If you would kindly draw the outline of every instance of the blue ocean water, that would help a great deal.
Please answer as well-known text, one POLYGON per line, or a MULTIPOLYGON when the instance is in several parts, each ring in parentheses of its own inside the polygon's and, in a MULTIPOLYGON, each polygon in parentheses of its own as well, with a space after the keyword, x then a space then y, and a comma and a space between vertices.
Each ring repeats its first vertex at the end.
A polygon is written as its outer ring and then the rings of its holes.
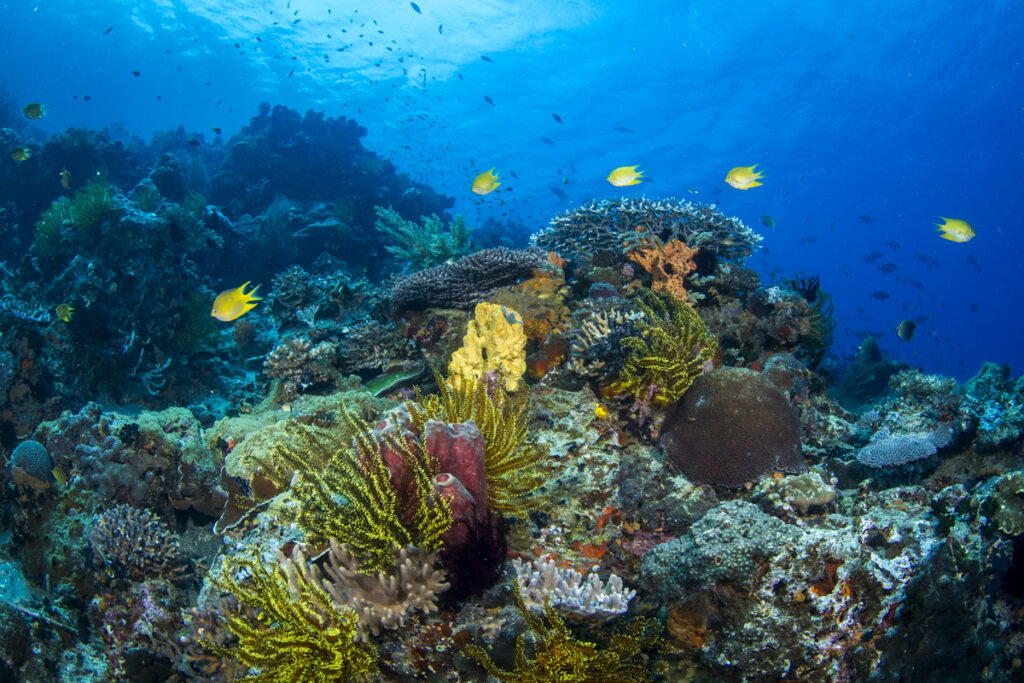
POLYGON ((88 3, 4 1, 1 53, 5 89, 16 100, 46 102, 49 116, 34 123, 43 134, 83 125, 142 136, 181 125, 210 139, 216 126, 228 137, 246 123, 261 101, 352 117, 370 130, 364 143, 412 177, 456 198, 455 209, 477 225, 490 218, 518 223, 525 235, 543 226, 553 215, 593 198, 623 194, 603 180, 612 167, 639 164, 648 179, 625 192, 715 202, 765 234, 763 249, 748 262, 766 279, 818 275, 836 304, 835 353, 849 355, 869 332, 889 355, 931 371, 968 378, 986 359, 1024 368, 1018 293, 1024 201, 1017 178, 1024 148, 1024 75, 1018 43, 1024 32, 1024 6, 1015 2, 866 3, 702 2, 430 2, 213 2, 193 0, 88 3), (968 220, 978 236, 963 245, 940 239, 934 227, 942 215, 968 220), (764 171, 764 185, 742 193, 722 182, 728 168, 753 164, 764 171), (481 198, 468 191, 473 176, 493 166, 504 179, 500 191, 481 198), (912 342, 900 341, 893 329, 904 318, 920 322, 912 342), (774 218, 774 230, 759 222, 765 214, 774 218))

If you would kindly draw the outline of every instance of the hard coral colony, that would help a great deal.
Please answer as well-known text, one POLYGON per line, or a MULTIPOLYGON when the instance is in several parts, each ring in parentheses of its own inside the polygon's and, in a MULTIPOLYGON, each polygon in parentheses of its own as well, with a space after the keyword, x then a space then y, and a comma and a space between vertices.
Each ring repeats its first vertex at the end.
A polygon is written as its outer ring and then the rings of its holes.
MULTIPOLYGON (((478 680, 527 681, 771 680, 970 679, 971 673, 1024 671, 1024 468, 1024 381, 990 363, 965 385, 886 360, 868 341, 838 382, 827 370, 835 307, 817 279, 793 278, 767 288, 745 263, 763 238, 715 206, 670 198, 595 199, 555 216, 521 248, 500 246, 451 210, 455 200, 407 177, 360 142, 368 131, 351 119, 263 104, 240 132, 214 143, 181 130, 157 134, 150 144, 116 142, 107 133, 74 127, 36 147, 11 126, 0 137, 33 153, 0 169, 55 180, 9 200, 0 217, 25 248, 0 270, 0 513, 7 527, 0 537, 0 680, 221 681, 478 680), (273 284, 262 299, 250 283, 216 292, 249 278, 273 284), (224 265, 241 246, 245 264, 224 265)), ((489 202, 513 185, 490 170, 476 177, 471 190, 489 202)), ((651 183, 635 165, 607 177, 616 189, 651 183)), ((727 182, 743 190, 761 185, 754 167, 737 167, 727 182)), ((24 117, 39 119, 43 106, 30 104, 24 117)))

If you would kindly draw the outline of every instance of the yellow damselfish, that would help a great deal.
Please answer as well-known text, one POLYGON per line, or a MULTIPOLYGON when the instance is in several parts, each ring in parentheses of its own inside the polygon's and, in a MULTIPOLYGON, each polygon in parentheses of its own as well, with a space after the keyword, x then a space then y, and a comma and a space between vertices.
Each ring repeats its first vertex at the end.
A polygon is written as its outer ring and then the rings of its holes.
POLYGON ((955 242, 963 243, 968 241, 977 235, 970 224, 964 220, 941 217, 944 222, 943 224, 936 223, 938 230, 943 233, 940 237, 955 242))
POLYGON ((616 168, 607 176, 606 180, 614 186, 619 187, 639 184, 643 175, 643 171, 638 171, 638 164, 631 166, 624 166, 616 168))
POLYGON ((747 167, 736 167, 730 170, 727 175, 725 181, 734 188, 743 190, 762 185, 758 180, 763 176, 761 171, 754 172, 754 170, 757 164, 747 167))
POLYGON ((476 176, 472 185, 472 192, 479 195, 485 195, 491 192, 501 184, 499 176, 494 173, 494 166, 491 169, 476 176))
POLYGON ((254 296, 259 287, 259 284, 246 293, 243 289, 251 283, 248 281, 238 288, 226 290, 220 293, 215 299, 211 313, 212 317, 225 322, 235 320, 256 306, 255 302, 263 299, 254 296))
POLYGON ((595 406, 595 416, 599 419, 603 419, 607 417, 609 413, 608 409, 601 403, 597 403, 595 406))
POLYGON ((70 321, 74 312, 74 308, 67 304, 63 303, 55 307, 56 316, 62 321, 66 323, 70 321))

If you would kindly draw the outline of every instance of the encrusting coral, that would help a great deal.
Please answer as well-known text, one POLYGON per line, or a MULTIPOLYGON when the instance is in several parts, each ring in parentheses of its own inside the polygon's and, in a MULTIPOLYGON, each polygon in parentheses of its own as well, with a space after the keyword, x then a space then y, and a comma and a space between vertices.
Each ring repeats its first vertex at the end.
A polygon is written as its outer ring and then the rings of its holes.
POLYGON ((503 383, 506 390, 512 392, 518 389, 526 370, 526 339, 521 316, 515 311, 504 306, 481 302, 476 306, 474 319, 469 322, 463 345, 452 354, 448 369, 450 376, 464 382, 473 383, 492 370, 503 383))
POLYGON ((717 340, 708 331, 700 317, 694 309, 671 293, 656 293, 642 290, 635 303, 644 316, 635 320, 636 334, 622 340, 621 346, 630 351, 623 368, 609 388, 613 394, 630 394, 638 400, 664 404, 678 399, 698 376, 713 369, 718 349, 717 340))
POLYGON ((545 601, 543 614, 537 616, 524 604, 519 582, 513 581, 516 604, 533 638, 533 658, 527 656, 527 633, 520 634, 516 642, 516 666, 514 671, 501 670, 484 649, 474 644, 467 645, 463 652, 476 658, 489 674, 504 683, 548 683, 554 681, 569 683, 583 683, 595 681, 613 681, 631 683, 651 680, 651 675, 642 658, 643 651, 661 647, 660 625, 652 619, 638 618, 613 635, 605 648, 598 647, 596 643, 581 641, 574 638, 563 620, 551 606, 549 601, 545 601))
POLYGON ((357 642, 358 617, 352 608, 338 609, 331 596, 308 575, 286 571, 280 564, 268 567, 257 557, 244 556, 225 559, 220 575, 211 579, 218 588, 235 596, 241 608, 232 613, 227 622, 228 628, 238 639, 237 645, 226 647, 207 640, 206 647, 221 658, 234 659, 261 672, 233 680, 251 683, 287 683, 298 681, 313 683, 333 683, 337 681, 370 681, 377 672, 377 652, 371 644, 357 642))

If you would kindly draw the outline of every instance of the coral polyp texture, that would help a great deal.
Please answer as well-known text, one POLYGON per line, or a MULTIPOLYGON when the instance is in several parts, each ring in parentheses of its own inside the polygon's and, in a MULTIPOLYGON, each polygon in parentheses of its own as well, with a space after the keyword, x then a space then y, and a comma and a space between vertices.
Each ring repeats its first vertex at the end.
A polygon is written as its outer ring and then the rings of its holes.
POLYGON ((667 412, 660 440, 668 460, 693 482, 736 488, 757 479, 771 469, 793 472, 804 471, 806 465, 801 455, 800 424, 794 409, 771 381, 753 371, 737 368, 720 368, 695 380, 678 403, 667 412))
POLYGON ((114 576, 137 581, 157 577, 183 581, 188 570, 188 564, 180 547, 178 536, 150 511, 125 505, 120 505, 95 516, 88 537, 97 567, 104 570, 109 569, 114 576))

